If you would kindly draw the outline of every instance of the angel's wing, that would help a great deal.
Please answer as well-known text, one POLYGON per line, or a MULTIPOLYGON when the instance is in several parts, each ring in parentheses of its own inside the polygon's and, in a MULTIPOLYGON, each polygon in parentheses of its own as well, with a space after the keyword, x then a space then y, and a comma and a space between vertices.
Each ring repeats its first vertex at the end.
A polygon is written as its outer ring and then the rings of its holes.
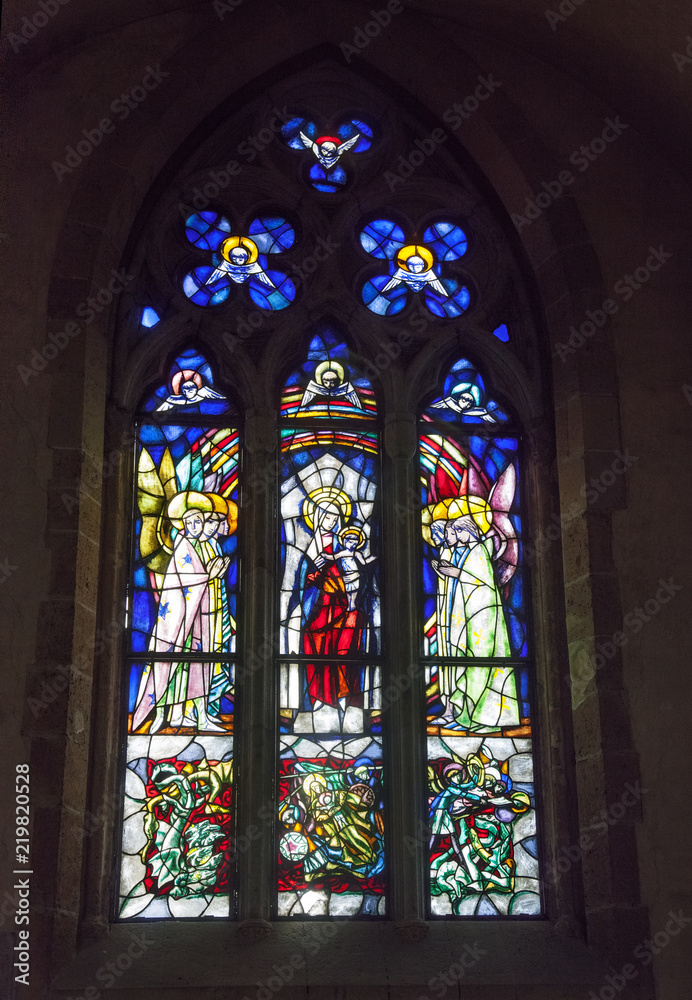
POLYGON ((248 268, 248 272, 256 277, 265 284, 273 288, 276 287, 273 281, 266 273, 258 261, 256 262, 248 268))
POLYGON ((316 391, 311 390, 309 385, 304 392, 299 408, 307 407, 312 400, 317 394, 316 391))
POLYGON ((444 297, 448 297, 448 293, 441 281, 438 277, 433 274, 435 273, 431 270, 427 272, 426 279, 429 286, 444 297))
POLYGON ((299 134, 301 139, 303 143, 306 148, 316 152, 316 144, 306 135, 301 131, 299 134))
POLYGON ((356 133, 355 136, 339 144, 338 149, 338 155, 340 156, 355 144, 360 138, 361 133, 356 133))
POLYGON ((493 423, 497 423, 496 419, 483 407, 473 407, 463 410, 457 405, 457 407, 464 416, 473 417, 480 417, 484 422, 493 423))
POLYGON ((502 585, 507 584, 514 574, 518 565, 519 547, 515 530, 509 515, 516 489, 516 469, 514 464, 510 464, 498 479, 491 491, 489 498, 489 503, 493 511, 493 525, 498 536, 500 544, 494 558, 497 565, 498 577, 502 585))
POLYGON ((221 393, 215 391, 208 386, 202 386, 198 391, 197 395, 205 398, 226 399, 226 397, 221 393))
POLYGON ((225 263, 218 266, 211 274, 207 279, 204 284, 206 285, 210 285, 221 278, 226 276, 229 270, 228 266, 225 263))
POLYGON ((498 479, 490 492, 489 503, 493 511, 500 511, 506 513, 510 511, 515 496, 517 476, 514 464, 510 463, 498 479))
POLYGON ((345 398, 355 407, 359 409, 363 409, 358 395, 355 389, 352 386, 349 392, 345 393, 345 398))
POLYGON ((388 283, 381 289, 380 294, 386 294, 402 282, 403 277, 406 273, 400 268, 398 268, 388 283))
POLYGON ((171 410, 174 406, 185 405, 187 401, 184 396, 169 395, 156 409, 159 411, 171 410))
POLYGON ((158 470, 148 451, 143 447, 139 462, 137 480, 137 500, 142 519, 139 543, 140 554, 148 567, 155 574, 165 574, 172 552, 171 526, 165 514, 165 507, 177 490, 175 470, 169 448, 164 452, 158 470))

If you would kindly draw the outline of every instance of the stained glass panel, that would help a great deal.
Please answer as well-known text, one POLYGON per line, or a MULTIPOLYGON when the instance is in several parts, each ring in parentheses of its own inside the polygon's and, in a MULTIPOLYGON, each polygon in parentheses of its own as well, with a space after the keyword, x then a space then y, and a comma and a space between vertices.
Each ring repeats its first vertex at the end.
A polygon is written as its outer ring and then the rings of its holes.
MULTIPOLYGON (((282 466, 281 470, 280 651, 283 657, 278 666, 280 750, 279 791, 279 916, 374 917, 384 913, 384 832, 382 779, 379 557, 379 529, 377 499, 379 474, 377 434, 346 430, 297 428, 294 423, 281 431, 282 466)), ((309 361, 290 381, 284 397, 285 413, 302 416, 294 401, 304 399, 309 386, 315 385, 315 364, 340 365, 356 401, 325 396, 304 403, 307 412, 322 418, 336 413, 366 419, 375 413, 374 400, 366 411, 367 386, 350 366, 346 347, 330 334, 312 340, 309 361)))
POLYGON ((487 657, 525 656, 527 645, 521 563, 521 527, 517 473, 517 440, 470 437, 464 440, 432 433, 420 435, 422 502, 424 605, 424 655, 432 657, 480 656, 487 657))
POLYGON ((191 349, 177 357, 169 379, 143 406, 149 415, 137 428, 133 553, 128 611, 131 656, 126 667, 127 724, 125 794, 119 914, 121 918, 228 917, 233 909, 235 875, 231 855, 233 812, 233 724, 235 704, 236 643, 238 430, 215 425, 215 416, 232 408, 225 394, 214 388, 213 372, 204 358, 191 349))
POLYGON ((393 316, 405 307, 409 292, 423 293, 423 302, 433 314, 441 318, 456 318, 469 307, 471 300, 470 289, 443 271, 442 263, 456 261, 467 251, 466 235, 459 227, 448 221, 440 221, 426 229, 421 242, 414 237, 408 241, 404 230, 395 222, 385 219, 374 219, 360 231, 360 242, 365 252, 376 259, 389 261, 388 274, 376 274, 365 282, 362 289, 362 300, 371 311, 383 316, 393 316))
POLYGON ((289 376, 281 400, 281 415, 285 418, 310 418, 331 419, 337 417, 356 419, 373 418, 376 414, 375 397, 369 381, 352 361, 346 344, 333 332, 327 330, 313 338, 310 343, 306 361, 289 376))
POLYGON ((502 424, 508 421, 508 415, 499 403, 487 396, 485 384, 482 376, 473 363, 465 359, 461 359, 453 365, 445 380, 442 396, 432 401, 423 413, 423 420, 442 420, 446 422, 485 426, 502 424))
POLYGON ((143 307, 141 315, 141 325, 146 328, 152 328, 160 322, 160 317, 153 307, 143 307))
POLYGON ((431 915, 464 917, 535 916, 541 913, 531 730, 527 725, 499 736, 446 735, 428 737, 428 760, 431 902, 431 915))
POLYGON ((340 160, 344 154, 356 154, 364 152, 372 146, 373 134, 371 127, 361 119, 347 119, 328 131, 320 130, 315 123, 304 117, 296 116, 285 123, 282 129, 283 139, 289 147, 301 152, 312 160, 308 175, 310 183, 315 189, 324 193, 333 193, 342 189, 348 181, 348 176, 340 160))
POLYGON ((236 429, 144 424, 140 427, 137 463, 137 494, 138 516, 136 521, 132 597, 132 652, 172 652, 233 653, 235 648, 236 540, 237 509, 236 502, 239 435, 236 429))
MULTIPOLYGON (((214 377, 211 367, 203 356, 194 349, 188 349, 180 354, 175 360, 170 370, 168 382, 160 387, 145 402, 143 409, 146 413, 156 412, 162 415, 172 410, 185 415, 202 414, 230 414, 236 412, 225 395, 214 388, 214 377)), ((161 422, 165 423, 168 418, 162 416, 161 422)))
POLYGON ((125 789, 119 914, 121 918, 149 919, 179 917, 228 917, 232 912, 234 874, 231 851, 233 815, 233 735, 203 735, 196 733, 194 725, 182 725, 177 732, 187 729, 187 735, 133 735, 128 738, 125 789))
POLYGON ((519 480, 519 440, 511 435, 499 436, 500 424, 510 421, 504 410, 488 396, 480 371, 464 358, 453 365, 445 381, 443 394, 424 411, 420 445, 423 552, 424 633, 422 646, 426 664, 426 709, 430 851, 431 909, 432 916, 467 917, 531 916, 541 914, 534 793, 526 610, 524 605, 519 480), (444 433, 434 426, 444 420, 444 433))
POLYGON ((191 215, 185 222, 185 237, 196 249, 206 251, 207 262, 194 267, 185 274, 182 280, 183 293, 195 304, 204 307, 222 304, 227 299, 234 285, 247 285, 250 297, 254 303, 263 309, 274 311, 286 308, 295 299, 295 285, 284 272, 269 269, 267 254, 282 254, 293 246, 296 232, 287 220, 278 216, 262 216, 252 220, 246 233, 231 235, 230 221, 222 215, 212 212, 202 212, 191 215))

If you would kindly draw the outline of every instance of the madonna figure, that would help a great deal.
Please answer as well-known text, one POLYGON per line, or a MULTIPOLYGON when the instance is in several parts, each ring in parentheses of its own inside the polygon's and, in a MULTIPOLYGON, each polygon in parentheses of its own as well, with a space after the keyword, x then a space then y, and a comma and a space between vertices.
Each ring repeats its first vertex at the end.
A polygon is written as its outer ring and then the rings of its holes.
MULTIPOLYGON (((343 492, 334 488, 314 491, 303 504, 303 516, 306 523, 314 531, 306 552, 300 574, 300 584, 303 601, 302 653, 323 657, 345 657, 367 651, 368 646, 368 618, 361 606, 363 602, 348 590, 342 565, 340 536, 344 536, 343 521, 351 512, 351 501, 343 492)), ((358 664, 334 664, 324 665, 307 664, 308 691, 314 707, 316 702, 344 708, 348 705, 363 707, 362 671, 358 664)))

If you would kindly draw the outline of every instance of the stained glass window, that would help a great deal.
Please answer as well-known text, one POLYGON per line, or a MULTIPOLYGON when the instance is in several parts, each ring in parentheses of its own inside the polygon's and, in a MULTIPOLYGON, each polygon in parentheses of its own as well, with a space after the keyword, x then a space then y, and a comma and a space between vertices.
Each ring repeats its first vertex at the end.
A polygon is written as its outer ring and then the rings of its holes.
POLYGON ((233 726, 235 695, 239 433, 235 411, 205 358, 192 348, 177 356, 166 381, 145 401, 137 424, 133 546, 128 597, 128 654, 125 667, 126 705, 125 769, 119 916, 123 918, 228 917, 234 910, 234 873, 230 858, 233 815, 233 726))
POLYGON ((364 283, 362 290, 363 301, 369 310, 381 316, 393 316, 403 310, 411 293, 422 293, 422 300, 429 311, 441 318, 454 318, 459 316, 469 307, 471 300, 469 289, 460 281, 446 274, 443 263, 456 261, 466 253, 468 242, 465 233, 453 222, 441 221, 425 229, 422 239, 408 238, 401 226, 388 219, 376 218, 361 229, 360 240, 363 250, 375 259, 388 261, 388 272, 374 275, 364 283))
POLYGON ((317 191, 330 194, 337 192, 344 188, 348 182, 348 175, 341 159, 346 154, 345 161, 351 155, 364 152, 371 147, 373 140, 373 129, 365 122, 359 119, 346 119, 329 130, 319 129, 315 123, 304 117, 296 116, 287 121, 282 129, 282 135, 289 148, 299 151, 310 164, 307 174, 308 183, 317 191))
POLYGON ((378 436, 374 392, 342 339, 328 328, 311 340, 305 362, 289 376, 282 394, 280 505, 279 656, 278 664, 280 755, 279 770, 278 917, 372 917, 384 914, 384 834, 381 719, 381 644, 379 490, 380 482, 378 436))
POLYGON ((202 251, 209 263, 197 265, 187 272, 182 281, 183 292, 196 305, 204 307, 223 304, 229 296, 234 285, 246 286, 251 300, 257 307, 270 311, 282 310, 294 301, 296 289, 293 282, 284 272, 268 269, 268 256, 281 254, 292 248, 295 238, 294 228, 283 218, 278 216, 260 216, 251 221, 246 231, 232 236, 230 221, 217 212, 205 211, 190 216, 185 223, 185 236, 195 249, 202 251))
POLYGON ((432 916, 521 916, 541 914, 538 871, 530 700, 531 660, 524 589, 520 495, 521 451, 517 429, 506 407, 491 397, 479 369, 465 358, 452 365, 440 395, 424 409, 420 425, 419 448, 422 505, 423 607, 421 643, 426 669, 426 710, 430 847, 430 906, 432 916))

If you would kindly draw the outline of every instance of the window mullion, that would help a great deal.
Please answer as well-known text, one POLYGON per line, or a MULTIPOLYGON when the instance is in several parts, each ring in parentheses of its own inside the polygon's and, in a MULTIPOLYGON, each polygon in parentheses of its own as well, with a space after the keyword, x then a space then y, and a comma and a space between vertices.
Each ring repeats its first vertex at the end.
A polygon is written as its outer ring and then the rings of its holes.
POLYGON ((239 888, 238 914, 240 920, 252 923, 270 919, 274 887, 274 772, 276 760, 275 729, 275 685, 273 673, 273 657, 275 626, 275 527, 276 439, 273 413, 255 411, 247 415, 245 435, 246 444, 241 513, 243 517, 246 539, 243 559, 242 602, 243 637, 241 641, 239 672, 239 715, 237 756, 239 772, 236 850, 239 888))
POLYGON ((408 926, 425 918, 426 904, 424 877, 427 862, 423 789, 425 785, 423 734, 423 682, 418 660, 418 640, 417 531, 420 517, 414 458, 416 451, 416 423, 413 414, 395 413, 385 423, 384 446, 388 461, 385 473, 384 545, 383 549, 385 572, 384 605, 387 609, 386 662, 383 697, 388 776, 388 838, 390 914, 394 920, 408 926))

